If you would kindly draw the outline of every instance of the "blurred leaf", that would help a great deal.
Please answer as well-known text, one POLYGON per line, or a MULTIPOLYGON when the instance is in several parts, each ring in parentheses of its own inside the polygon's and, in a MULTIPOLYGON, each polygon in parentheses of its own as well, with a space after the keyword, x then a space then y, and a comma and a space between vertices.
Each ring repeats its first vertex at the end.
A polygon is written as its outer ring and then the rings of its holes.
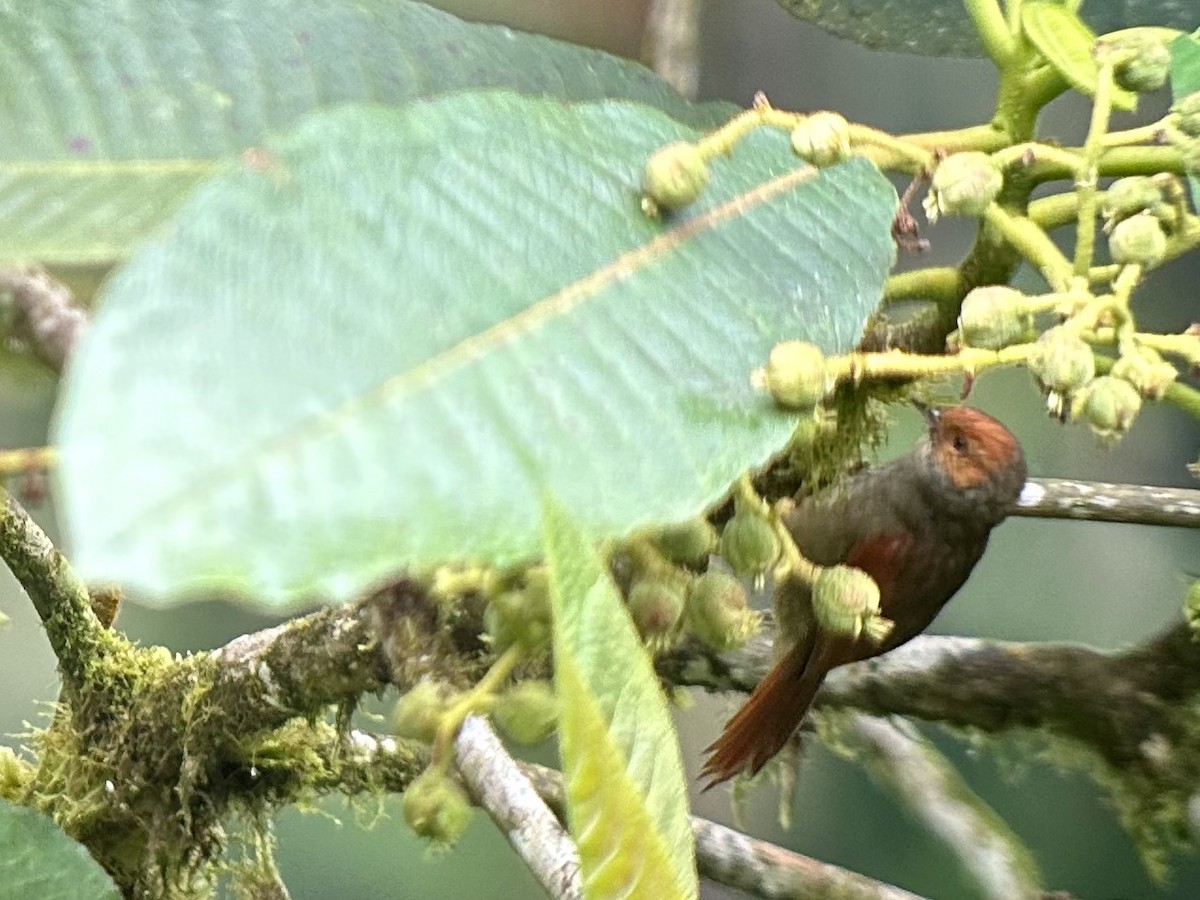
MULTIPOLYGON (((1188 94, 1200 91, 1200 39, 1192 35, 1184 35, 1179 37, 1169 45, 1172 59, 1171 76, 1172 99, 1178 101, 1188 94)), ((1193 208, 1200 211, 1200 176, 1193 172, 1188 175, 1193 208)), ((1191 138, 1193 142, 1200 146, 1200 138, 1191 138)))
MULTIPOLYGON (((1073 87, 1088 96, 1094 96, 1100 71, 1092 53, 1098 38, 1076 14, 1052 0, 1028 0, 1021 5, 1022 25, 1026 35, 1036 48, 1073 87)), ((1114 85, 1111 91, 1112 107, 1128 111, 1137 108, 1137 95, 1114 85)))
POLYGON ((51 818, 39 812, 0 799, 0 894, 7 900, 120 900, 120 895, 111 879, 83 846, 67 836, 51 818))
POLYGON ((550 578, 553 611, 555 684, 560 706, 559 730, 570 830, 579 850, 587 898, 695 898, 698 891, 684 773, 678 744, 657 678, 618 591, 587 536, 560 506, 548 500, 544 505, 544 547, 550 578))
POLYGON ((263 600, 346 599, 408 566, 461 558, 507 563, 536 553, 540 544, 538 490, 550 488, 596 533, 617 534, 646 523, 689 519, 720 495, 738 474, 782 448, 795 424, 751 387, 749 375, 779 339, 803 335, 832 353, 852 348, 879 296, 894 252, 890 232, 896 193, 871 165, 859 159, 819 173, 794 160, 785 134, 760 132, 713 165, 712 184, 694 211, 667 222, 650 221, 639 209, 640 168, 656 145, 697 134, 653 109, 627 104, 570 106, 508 94, 460 94, 403 109, 351 108, 317 114, 252 165, 239 166, 197 191, 171 230, 110 279, 98 316, 69 373, 59 414, 62 496, 75 562, 87 578, 121 581, 159 597, 206 589, 239 591, 263 600))
MULTIPOLYGON (((777 0, 791 14, 839 36, 871 48, 931 56, 983 57, 983 48, 962 0, 777 0)), ((1086 0, 1079 13, 1092 30, 1101 34, 1123 28, 1144 25, 1156 25, 1187 29, 1196 27, 1196 0, 1086 0)))
POLYGON ((725 105, 691 105, 642 66, 603 53, 494 26, 469 24, 421 4, 398 0, 294 0, 282 4, 255 0, 176 0, 150 3, 133 0, 18 0, 0 5, 0 219, 0 262, 25 261, 105 267, 127 256, 132 246, 172 215, 195 185, 218 170, 219 162, 261 142, 314 109, 362 100, 398 105, 416 98, 472 87, 505 88, 567 100, 628 98, 656 106, 677 119, 705 127, 729 113, 725 105))

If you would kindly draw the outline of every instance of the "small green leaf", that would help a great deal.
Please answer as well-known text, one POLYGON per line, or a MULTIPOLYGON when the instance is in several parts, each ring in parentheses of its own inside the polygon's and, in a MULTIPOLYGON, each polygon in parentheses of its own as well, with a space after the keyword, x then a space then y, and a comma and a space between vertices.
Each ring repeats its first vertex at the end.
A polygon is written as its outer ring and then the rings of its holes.
POLYGON ((67 836, 51 818, 39 812, 0 799, 0 894, 7 900, 120 900, 120 894, 109 876, 91 856, 84 847, 67 836))
POLYGON ((684 773, 678 744, 659 683, 618 591, 587 535, 554 500, 543 500, 544 549, 549 571, 554 619, 555 684, 560 706, 559 731, 571 833, 579 849, 587 898, 695 898, 698 891, 684 773))
MULTIPOLYGON (((1072 86, 1086 95, 1094 96, 1100 71, 1093 55, 1097 37, 1075 12, 1052 0, 1028 0, 1021 5, 1021 19, 1024 32, 1030 41, 1072 86)), ((1127 111, 1136 109, 1138 95, 1114 86, 1111 92, 1113 108, 1127 111)))
MULTIPOLYGON (((1184 35, 1179 37, 1168 46, 1172 59, 1171 73, 1170 77, 1173 101, 1178 101, 1186 96, 1200 91, 1200 39, 1195 35, 1184 35)), ((1200 210, 1200 173, 1188 172, 1188 180, 1194 209, 1200 210)), ((1191 137, 1191 141, 1200 146, 1200 137, 1191 137)), ((1193 158, 1200 157, 1200 153, 1195 153, 1193 158)))
POLYGON ((497 92, 459 94, 399 109, 353 107, 317 114, 251 164, 236 166, 193 196, 174 227, 109 280, 88 338, 73 360, 59 409, 62 497, 74 562, 86 578, 120 581, 162 601, 204 590, 234 591, 260 601, 346 600, 408 566, 467 559, 504 563, 530 557, 541 546, 537 490, 548 485, 600 535, 694 516, 746 468, 760 464, 783 446, 796 424, 750 384, 777 340, 804 336, 832 354, 853 347, 878 299, 895 249, 889 233, 896 193, 872 166, 860 159, 819 172, 796 162, 782 133, 756 133, 729 157, 712 161, 713 181, 693 209, 660 223, 639 210, 641 166, 658 145, 697 134, 647 106, 618 103, 574 106, 497 92))

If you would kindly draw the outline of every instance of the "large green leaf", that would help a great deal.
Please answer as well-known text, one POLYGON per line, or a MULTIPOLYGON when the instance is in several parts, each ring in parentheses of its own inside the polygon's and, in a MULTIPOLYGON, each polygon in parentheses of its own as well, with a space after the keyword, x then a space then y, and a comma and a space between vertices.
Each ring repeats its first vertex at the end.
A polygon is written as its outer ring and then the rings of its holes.
MULTIPOLYGON (((922 55, 975 57, 983 56, 983 49, 963 0, 804 0, 778 0, 779 4, 797 17, 867 47, 922 55)), ((1197 0, 1086 0, 1078 12, 1093 31, 1102 34, 1125 28, 1143 25, 1156 25, 1184 29, 1196 28, 1197 22, 1197 0)))
POLYGON ((253 146, 315 109, 358 100, 398 104, 420 97, 471 87, 500 87, 567 100, 626 98, 648 103, 689 124, 710 124, 725 108, 689 104, 642 66, 600 52, 492 26, 468 24, 419 3, 391 0, 14 0, 0 5, 0 260, 107 265, 126 256, 134 244, 171 215, 196 184, 216 171, 221 160, 253 146))
POLYGON ((0 799, 0 895, 7 900, 119 900, 120 895, 110 877, 89 854, 85 848, 70 838, 45 814, 0 799))
MULTIPOLYGON (((1200 91, 1200 31, 1195 35, 1185 35, 1178 38, 1168 46, 1172 57, 1171 78, 1172 97, 1176 101, 1186 96, 1200 91)), ((1193 206, 1196 210, 1200 210, 1200 176, 1191 171, 1188 176, 1193 206)))
POLYGON ((540 542, 537 491, 549 487, 596 533, 619 533, 650 522, 685 519, 719 496, 737 474, 781 448, 794 425, 750 386, 749 374, 778 340, 802 334, 832 352, 852 347, 877 300, 894 251, 889 230, 896 194, 874 168, 861 159, 820 173, 795 161, 783 133, 758 134, 713 166, 713 183, 693 212, 661 224, 639 211, 642 163, 658 144, 696 134, 653 109, 623 103, 571 106, 509 94, 460 94, 405 109, 351 108, 316 115, 261 159, 214 180, 192 197, 169 234, 151 243, 109 282, 96 320, 69 373, 60 414, 62 496, 75 562, 88 578, 121 580, 156 596, 214 587, 271 599, 346 598, 407 565, 464 557, 504 563, 536 553, 540 542))
POLYGON ((698 891, 684 773, 678 744, 659 683, 618 591, 584 531, 552 500, 544 504, 544 547, 550 578, 554 623, 554 670, 560 711, 559 734, 570 829, 578 847, 587 898, 695 898, 698 891))

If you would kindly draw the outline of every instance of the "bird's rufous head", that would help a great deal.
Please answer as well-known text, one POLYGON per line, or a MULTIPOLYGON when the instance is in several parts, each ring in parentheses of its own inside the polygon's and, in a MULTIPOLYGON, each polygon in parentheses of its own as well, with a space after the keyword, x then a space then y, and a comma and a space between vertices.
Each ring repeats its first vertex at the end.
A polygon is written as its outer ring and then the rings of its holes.
POLYGON ((1021 446, 1013 434, 1001 423, 987 414, 968 407, 934 407, 923 410, 928 424, 928 459, 946 485, 953 490, 974 498, 987 500, 1000 513, 1016 500, 1026 479, 1026 466, 1021 446))

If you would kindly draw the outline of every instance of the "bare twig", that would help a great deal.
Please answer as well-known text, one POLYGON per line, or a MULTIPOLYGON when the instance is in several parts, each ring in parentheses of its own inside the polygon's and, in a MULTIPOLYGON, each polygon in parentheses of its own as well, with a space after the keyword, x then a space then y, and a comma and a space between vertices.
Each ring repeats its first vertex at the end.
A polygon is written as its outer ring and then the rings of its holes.
POLYGON ((13 336, 27 344, 35 356, 55 371, 61 373, 78 340, 86 328, 89 320, 88 312, 76 304, 68 288, 52 278, 40 267, 32 266, 22 268, 0 267, 0 298, 7 298, 15 315, 11 327, 13 336))
POLYGON ((942 754, 905 721, 855 714, 850 719, 850 728, 863 744, 863 757, 872 773, 891 788, 953 852, 982 889, 985 896, 997 900, 1030 900, 1041 896, 1037 867, 1031 854, 1000 818, 970 788, 942 754))
POLYGON ((558 821, 483 718, 471 715, 464 723, 455 744, 455 758, 458 769, 476 804, 487 812, 551 897, 572 900, 583 897, 578 854, 573 844, 558 821))
POLYGON ((105 628, 93 612, 87 590, 61 554, 15 498, 3 491, 3 505, 0 509, 0 555, 25 590, 42 621, 65 681, 75 688, 83 681, 87 667, 103 650, 105 628))
POLYGON ((1200 490, 1050 479, 1030 479, 1010 514, 1016 516, 1088 520, 1164 526, 1200 527, 1200 490))

